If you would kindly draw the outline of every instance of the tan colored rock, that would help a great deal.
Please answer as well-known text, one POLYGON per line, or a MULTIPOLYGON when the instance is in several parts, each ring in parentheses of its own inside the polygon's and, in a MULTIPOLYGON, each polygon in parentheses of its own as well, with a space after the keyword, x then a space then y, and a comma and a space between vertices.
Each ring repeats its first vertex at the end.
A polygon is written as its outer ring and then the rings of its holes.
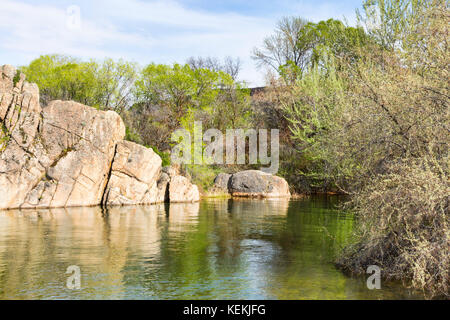
POLYGON ((17 73, 12 66, 2 66, 1 70, 0 83, 0 124, 2 129, 0 133, 0 191, 0 208, 62 207, 67 206, 88 206, 100 204, 110 169, 116 143, 124 138, 125 130, 123 122, 117 113, 100 111, 74 102, 53 101, 42 110, 39 104, 39 92, 38 87, 25 81, 25 76, 17 73))
POLYGON ((271 198, 290 198, 291 195, 289 190, 289 186, 285 179, 257 170, 248 170, 233 174, 230 179, 228 186, 230 194, 234 197, 248 197, 271 198))
POLYGON ((103 203, 107 205, 150 204, 165 201, 160 201, 158 192, 157 181, 160 175, 162 162, 161 158, 151 149, 128 141, 122 141, 117 144, 116 151, 113 162, 109 181, 105 193, 103 203))
POLYGON ((27 194, 39 181, 45 171, 44 167, 36 157, 33 142, 37 134, 40 118, 39 91, 36 85, 25 82, 25 78, 23 74, 18 75, 15 68, 11 66, 2 66, 0 70, 0 186, 0 208, 17 208, 22 204, 27 194))
POLYGON ((72 101, 52 101, 49 105, 42 109, 39 103, 39 90, 36 85, 26 82, 24 74, 18 74, 13 66, 1 66, 0 72, 0 209, 25 208, 45 208, 98 205, 102 203, 110 205, 137 204, 147 204, 167 201, 170 189, 173 202, 186 202, 199 201, 198 187, 194 186, 185 178, 177 176, 177 170, 173 168, 166 168, 167 173, 161 173, 161 158, 151 150, 133 143, 124 141, 125 131, 124 123, 117 113, 110 111, 101 111, 72 101))
POLYGON ((197 186, 192 184, 186 177, 180 176, 175 176, 171 178, 169 185, 169 198, 171 203, 182 202, 196 202, 200 200, 200 196, 199 191, 197 186))
POLYGON ((43 118, 39 135, 39 143, 42 147, 39 153, 47 167, 41 182, 32 190, 21 207, 56 207, 87 206, 100 205, 103 195, 115 150, 115 144, 125 136, 125 129, 122 119, 113 111, 102 111, 74 102, 53 101, 42 110, 43 118), (39 203, 35 205, 36 193, 41 191, 38 197, 39 203))

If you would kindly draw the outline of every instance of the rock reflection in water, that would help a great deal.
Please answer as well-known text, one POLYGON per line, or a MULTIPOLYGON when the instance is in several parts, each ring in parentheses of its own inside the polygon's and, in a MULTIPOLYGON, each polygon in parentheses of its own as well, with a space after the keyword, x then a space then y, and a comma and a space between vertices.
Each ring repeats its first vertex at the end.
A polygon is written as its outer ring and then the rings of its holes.
POLYGON ((72 292, 63 287, 66 280, 65 269, 71 265, 77 265, 81 268, 84 293, 97 295, 95 287, 112 298, 122 298, 124 275, 122 271, 130 259, 145 259, 149 261, 159 260, 161 245, 161 228, 167 224, 172 232, 182 232, 191 217, 198 215, 199 203, 172 205, 167 216, 164 205, 102 208, 98 207, 45 209, 20 211, 16 210, 0 212, 0 280, 0 296, 6 298, 66 298, 72 296, 72 292), (48 296, 41 287, 43 283, 58 290, 59 294, 48 296))
POLYGON ((328 197, 299 201, 273 200, 208 200, 201 203, 101 208, 81 208, 17 211, 0 211, 0 298, 7 299, 239 299, 368 298, 411 297, 404 288, 384 286, 384 290, 376 292, 367 290, 364 279, 347 278, 332 265, 334 254, 344 245, 352 231, 353 217, 338 212, 332 208, 333 203, 328 197), (66 288, 67 266, 79 265, 82 274, 80 291, 66 288))

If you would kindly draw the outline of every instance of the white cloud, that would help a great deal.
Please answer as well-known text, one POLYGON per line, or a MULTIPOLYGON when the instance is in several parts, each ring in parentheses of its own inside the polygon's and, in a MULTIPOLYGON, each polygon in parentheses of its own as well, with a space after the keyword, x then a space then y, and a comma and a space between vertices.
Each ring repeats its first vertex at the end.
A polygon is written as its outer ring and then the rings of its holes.
MULTIPOLYGON (((67 15, 66 10, 53 6, 38 4, 28 4, 18 1, 0 0, 0 28, 2 32, 0 36, 0 59, 13 59, 1 63, 22 63, 41 54, 58 53, 73 55, 85 58, 102 58, 107 57, 130 59, 143 63, 154 61, 170 63, 176 60, 182 62, 191 55, 240 56, 243 60, 247 60, 251 49, 271 30, 273 24, 263 19, 243 16, 236 14, 212 14, 186 9, 174 2, 162 2, 146 3, 134 0, 128 1, 96 1, 93 8, 81 6, 81 30, 72 30, 67 27, 67 15), (98 13, 100 19, 87 18, 84 13, 88 10, 98 13), (165 33, 159 30, 168 26, 177 28, 173 32, 165 33)), ((259 81, 258 77, 246 80, 259 81)))
MULTIPOLYGON (((80 57, 101 59, 105 57, 122 58, 145 64, 153 61, 161 63, 183 62, 190 56, 239 56, 243 62, 242 78, 254 85, 261 85, 264 77, 256 69, 250 55, 252 48, 261 44, 264 37, 271 33, 276 21, 276 17, 257 17, 230 12, 215 13, 189 9, 174 1, 112 0, 99 0, 95 1, 79 0, 75 3, 81 7, 81 29, 72 29, 67 27, 68 18, 66 8, 60 5, 29 3, 18 0, 0 0, 0 63, 25 64, 41 54, 58 53, 72 55, 80 57)), ((297 6, 293 4, 291 14, 300 14, 310 18, 329 18, 337 10, 335 6, 326 4, 314 7, 302 3, 297 6)))
POLYGON ((67 23, 68 18, 66 11, 51 6, 41 5, 33 5, 21 3, 17 1, 1 0, 0 28, 3 30, 1 37, 1 46, 7 50, 18 51, 24 53, 66 53, 84 56, 92 55, 96 57, 108 53, 100 48, 106 44, 113 42, 120 43, 121 46, 128 45, 138 46, 144 41, 150 41, 137 34, 120 32, 114 25, 108 24, 98 25, 91 21, 87 20, 82 20, 82 25, 80 30, 75 30, 68 28, 67 23))
POLYGON ((145 2, 141 0, 130 0, 126 1, 114 0, 100 0, 96 2, 96 7, 101 8, 103 12, 113 18, 127 20, 135 22, 149 22, 186 28, 194 28, 220 31, 242 29, 248 26, 255 26, 255 24, 261 24, 265 19, 242 15, 230 12, 220 13, 220 14, 208 12, 191 10, 174 1, 159 1, 145 2))

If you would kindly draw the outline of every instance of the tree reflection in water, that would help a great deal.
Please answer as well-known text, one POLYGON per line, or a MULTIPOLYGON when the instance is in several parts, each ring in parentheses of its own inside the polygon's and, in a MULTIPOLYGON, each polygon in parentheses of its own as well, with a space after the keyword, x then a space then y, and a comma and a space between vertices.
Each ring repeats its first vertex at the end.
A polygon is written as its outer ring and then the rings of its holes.
POLYGON ((306 299, 414 298, 406 289, 396 284, 386 285, 379 291, 369 291, 365 285, 365 280, 346 277, 336 269, 332 263, 334 256, 350 237, 353 225, 353 218, 334 209, 337 198, 315 197, 298 201, 274 200, 210 200, 199 203, 105 208, 74 208, 0 212, 0 298, 15 299, 306 299), (75 264, 82 269, 81 290, 66 289, 66 268, 75 264))

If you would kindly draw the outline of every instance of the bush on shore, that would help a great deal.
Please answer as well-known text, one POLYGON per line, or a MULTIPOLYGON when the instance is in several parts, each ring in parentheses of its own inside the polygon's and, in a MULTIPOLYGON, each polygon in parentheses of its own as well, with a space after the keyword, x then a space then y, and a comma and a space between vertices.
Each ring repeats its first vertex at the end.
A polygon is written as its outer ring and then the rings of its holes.
POLYGON ((449 178, 448 167, 443 167, 435 159, 424 158, 397 163, 390 166, 387 173, 378 177, 354 198, 351 203, 357 215, 356 243, 346 248, 338 261, 338 266, 347 271, 354 273, 365 274, 368 265, 376 265, 380 267, 385 278, 399 280, 411 280, 412 287, 423 290, 429 296, 448 296, 450 283, 449 272, 449 265, 450 231, 448 227, 449 223, 449 178))
MULTIPOLYGON (((365 1, 382 14, 381 26, 368 31, 372 41, 357 49, 357 60, 328 54, 324 65, 315 68, 297 82, 298 97, 285 107, 293 136, 303 148, 303 154, 313 156, 323 176, 333 178, 340 189, 352 195, 350 206, 357 218, 354 241, 338 260, 338 266, 355 273, 364 273, 368 265, 377 265, 382 268, 382 276, 391 279, 400 279, 432 296, 449 296, 449 198, 450 190, 448 150, 450 142, 448 32, 450 13, 445 1, 373 1, 365 1)), ((373 21, 373 8, 364 17, 373 21)))

